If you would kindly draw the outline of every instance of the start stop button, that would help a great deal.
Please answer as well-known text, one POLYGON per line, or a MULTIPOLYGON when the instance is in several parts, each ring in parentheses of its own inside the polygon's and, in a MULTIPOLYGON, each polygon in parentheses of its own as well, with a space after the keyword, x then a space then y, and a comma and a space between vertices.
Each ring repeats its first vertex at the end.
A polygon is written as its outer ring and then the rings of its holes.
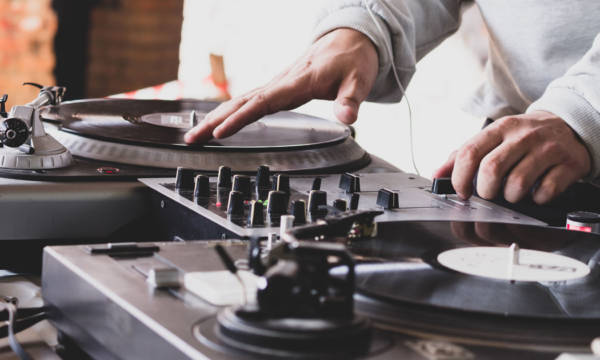
POLYGON ((97 168, 97 170, 100 174, 105 175, 114 175, 118 174, 120 170, 119 168, 111 167, 99 167, 101 168, 97 168))
POLYGON ((572 212, 567 214, 566 228, 570 230, 574 230, 587 232, 600 233, 600 214, 594 212, 584 211, 578 211, 576 212, 572 212))

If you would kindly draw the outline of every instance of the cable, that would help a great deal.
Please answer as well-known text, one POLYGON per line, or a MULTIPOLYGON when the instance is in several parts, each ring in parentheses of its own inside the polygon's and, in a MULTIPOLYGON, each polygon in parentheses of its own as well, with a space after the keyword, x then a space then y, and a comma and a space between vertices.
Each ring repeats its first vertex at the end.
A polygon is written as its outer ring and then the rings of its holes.
MULTIPOLYGON (((413 119, 412 108, 404 87, 401 82, 395 65, 393 51, 390 44, 386 44, 385 48, 391 60, 392 66, 392 70, 395 80, 400 91, 402 95, 406 100, 409 118, 409 139, 411 162, 416 174, 420 176, 420 173, 416 164, 414 146, 413 137, 414 139, 413 128, 413 119)), ((363 3, 366 9, 377 29, 382 38, 387 37, 384 31, 377 20, 376 16, 373 12, 368 3, 367 0, 362 0, 363 3)))
POLYGON ((18 355, 21 360, 32 360, 28 353, 24 350, 18 341, 15 336, 14 328, 15 320, 15 316, 17 311, 17 307, 14 303, 3 300, 0 303, 8 313, 7 328, 8 326, 8 336, 9 344, 12 350, 18 355))

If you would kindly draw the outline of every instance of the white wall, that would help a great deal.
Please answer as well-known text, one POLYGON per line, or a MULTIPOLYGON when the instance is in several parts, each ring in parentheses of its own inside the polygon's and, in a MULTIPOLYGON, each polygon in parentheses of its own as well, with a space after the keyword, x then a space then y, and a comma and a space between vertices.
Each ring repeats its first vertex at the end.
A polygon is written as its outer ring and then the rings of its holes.
MULTIPOLYGON (((185 0, 179 79, 189 84, 206 76, 208 66, 206 53, 212 52, 224 54, 232 96, 241 94, 266 82, 299 56, 310 43, 311 29, 321 0, 304 0, 300 1, 284 0, 185 0)), ((480 128, 483 119, 476 119, 460 110, 461 104, 482 79, 480 65, 458 36, 451 38, 429 55, 419 64, 417 73, 408 89, 408 95, 413 111, 415 153, 417 165, 422 175, 429 177, 434 169, 444 161, 451 150, 457 147, 480 128)), ((407 171, 413 171, 410 158, 408 114, 404 100, 401 104, 386 105, 378 104, 365 104, 361 109, 356 127, 359 143, 370 152, 381 157, 407 171)), ((331 104, 324 101, 314 101, 298 109, 303 112, 334 120, 331 104)))

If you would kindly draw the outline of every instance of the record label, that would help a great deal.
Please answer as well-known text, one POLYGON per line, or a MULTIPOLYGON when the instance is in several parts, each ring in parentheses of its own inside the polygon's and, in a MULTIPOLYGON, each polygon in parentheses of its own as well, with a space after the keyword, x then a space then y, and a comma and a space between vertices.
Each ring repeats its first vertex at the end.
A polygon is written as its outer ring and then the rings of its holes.
POLYGON ((470 247, 453 249, 440 253, 437 258, 438 262, 448 268, 466 274, 496 279, 514 281, 545 282, 554 282, 572 280, 587 276, 590 272, 589 267, 582 262, 562 255, 536 250, 520 249, 514 245, 510 247, 470 247))

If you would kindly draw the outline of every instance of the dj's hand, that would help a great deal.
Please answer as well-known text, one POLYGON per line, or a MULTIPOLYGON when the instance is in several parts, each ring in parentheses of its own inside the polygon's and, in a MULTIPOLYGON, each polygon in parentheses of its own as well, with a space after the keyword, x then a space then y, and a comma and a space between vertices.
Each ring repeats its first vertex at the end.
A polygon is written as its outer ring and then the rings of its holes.
POLYGON ((223 103, 207 115, 205 119, 187 133, 184 140, 188 143, 208 141, 211 137, 222 138, 232 135, 245 126, 268 114, 297 107, 313 99, 335 99, 334 110, 336 116, 342 123, 351 124, 356 120, 360 103, 365 100, 372 87, 378 72, 378 57, 375 47, 367 37, 358 31, 342 28, 333 31, 323 36, 313 44, 302 58, 266 85, 256 89, 244 95, 223 103))
POLYGON ((473 194, 473 180, 478 170, 477 185, 477 194, 486 199, 493 199, 503 187, 504 197, 509 202, 517 202, 527 195, 539 179, 539 184, 533 194, 533 200, 539 204, 546 203, 562 192, 570 185, 588 174, 591 168, 591 159, 586 147, 582 144, 570 127, 560 118, 549 112, 537 111, 531 113, 501 118, 485 128, 451 155, 447 162, 434 173, 434 178, 452 176, 452 183, 458 195, 466 199, 473 194))

